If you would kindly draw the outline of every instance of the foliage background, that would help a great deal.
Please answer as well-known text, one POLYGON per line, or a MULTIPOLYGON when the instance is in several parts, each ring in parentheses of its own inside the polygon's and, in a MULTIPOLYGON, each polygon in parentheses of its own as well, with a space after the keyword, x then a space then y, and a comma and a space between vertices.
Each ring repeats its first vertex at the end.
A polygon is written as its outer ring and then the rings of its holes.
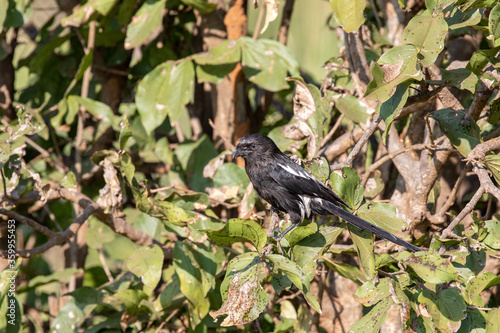
POLYGON ((9 0, 0 2, 0 106, 1 114, 0 153, 1 183, 0 232, 2 255, 0 327, 13 331, 151 331, 354 331, 497 332, 500 324, 500 284, 499 157, 498 53, 500 45, 500 5, 489 0, 366 1, 263 1, 255 2, 187 0, 75 0, 45 1, 9 0), (359 216, 415 242, 425 250, 414 255, 348 227, 333 217, 319 218, 296 229, 283 243, 285 252, 281 255, 268 235, 271 216, 250 185, 240 161, 232 161, 230 151, 241 136, 259 131, 272 137, 282 149, 303 159, 307 168, 339 193, 359 216), (11 300, 15 306, 15 326, 7 323, 11 300), (16 276, 15 296, 9 294, 12 271, 16 276), (9 261, 13 236, 18 260, 9 261), (16 221, 15 234, 8 227, 8 219, 16 221), (224 321, 212 319, 219 314, 228 314, 224 321))

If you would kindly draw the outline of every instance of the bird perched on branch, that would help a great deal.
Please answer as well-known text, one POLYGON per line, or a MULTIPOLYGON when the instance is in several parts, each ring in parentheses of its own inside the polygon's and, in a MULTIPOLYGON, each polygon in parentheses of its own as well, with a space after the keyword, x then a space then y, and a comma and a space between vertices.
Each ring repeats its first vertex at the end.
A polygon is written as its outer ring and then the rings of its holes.
POLYGON ((348 206, 333 191, 280 151, 274 142, 269 138, 260 134, 249 134, 240 139, 233 154, 234 157, 240 156, 244 159, 246 172, 258 195, 269 203, 276 209, 290 215, 291 225, 275 239, 279 242, 289 232, 301 223, 304 218, 309 218, 312 214, 323 215, 334 215, 338 216, 359 229, 368 231, 377 236, 404 247, 413 252, 421 251, 419 248, 345 210, 340 206, 348 206))

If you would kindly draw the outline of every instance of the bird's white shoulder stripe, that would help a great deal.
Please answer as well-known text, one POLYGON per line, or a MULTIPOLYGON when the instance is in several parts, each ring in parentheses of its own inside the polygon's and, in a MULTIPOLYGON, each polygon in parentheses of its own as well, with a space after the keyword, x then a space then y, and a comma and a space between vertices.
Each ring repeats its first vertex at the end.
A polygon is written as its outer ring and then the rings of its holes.
POLYGON ((310 179, 311 177, 306 171, 302 171, 302 170, 299 171, 295 170, 289 166, 287 165, 278 164, 279 166, 288 172, 298 177, 301 177, 306 179, 310 179))

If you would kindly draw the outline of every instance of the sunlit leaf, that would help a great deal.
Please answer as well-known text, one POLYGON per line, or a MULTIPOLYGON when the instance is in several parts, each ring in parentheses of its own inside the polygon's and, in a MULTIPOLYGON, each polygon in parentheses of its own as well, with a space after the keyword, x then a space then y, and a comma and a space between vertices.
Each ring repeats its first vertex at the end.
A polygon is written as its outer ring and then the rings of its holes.
POLYGON ((145 245, 131 255, 126 262, 126 267, 137 276, 140 277, 144 285, 144 290, 147 294, 151 294, 161 278, 161 271, 163 264, 163 252, 159 246, 154 245, 150 247, 145 245))
POLYGON ((365 8, 366 2, 362 0, 330 0, 330 5, 335 16, 340 24, 343 25, 345 31, 349 33, 357 31, 364 22, 365 21, 363 13, 365 8))
POLYGON ((394 300, 389 296, 378 303, 365 315, 361 319, 357 321, 355 325, 351 327, 349 332, 362 333, 368 333, 375 332, 379 331, 381 327, 385 321, 389 312, 390 307, 394 304, 394 300))
POLYGON ((127 27, 126 37, 124 46, 127 50, 147 43, 153 40, 162 30, 162 19, 166 0, 147 0, 132 18, 131 22, 127 27))
POLYGON ((260 252, 265 245, 267 240, 267 235, 263 228, 255 222, 251 220, 237 219, 230 219, 222 229, 218 230, 205 230, 205 232, 211 241, 220 246, 227 246, 237 242, 250 242, 260 252))
POLYGON ((446 260, 435 254, 427 252, 421 252, 414 255, 407 260, 406 263, 419 277, 425 281, 432 283, 443 283, 459 279, 458 278, 456 271, 449 261, 446 260))

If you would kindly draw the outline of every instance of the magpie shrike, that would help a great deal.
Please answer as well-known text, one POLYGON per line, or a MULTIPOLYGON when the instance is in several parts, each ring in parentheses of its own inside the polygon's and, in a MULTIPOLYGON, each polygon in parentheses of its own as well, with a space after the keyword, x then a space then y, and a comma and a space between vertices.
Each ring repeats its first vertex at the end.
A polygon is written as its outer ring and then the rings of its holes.
POLYGON ((276 209, 290 215, 291 225, 276 238, 278 242, 289 232, 301 223, 304 218, 309 218, 312 214, 323 215, 334 215, 338 216, 359 229, 368 231, 373 234, 406 248, 411 251, 416 252, 422 250, 417 247, 374 225, 344 210, 341 206, 348 206, 333 191, 280 151, 274 142, 269 138, 261 134, 249 134, 240 139, 233 154, 233 158, 239 156, 244 159, 246 172, 258 195, 269 203, 276 209))

